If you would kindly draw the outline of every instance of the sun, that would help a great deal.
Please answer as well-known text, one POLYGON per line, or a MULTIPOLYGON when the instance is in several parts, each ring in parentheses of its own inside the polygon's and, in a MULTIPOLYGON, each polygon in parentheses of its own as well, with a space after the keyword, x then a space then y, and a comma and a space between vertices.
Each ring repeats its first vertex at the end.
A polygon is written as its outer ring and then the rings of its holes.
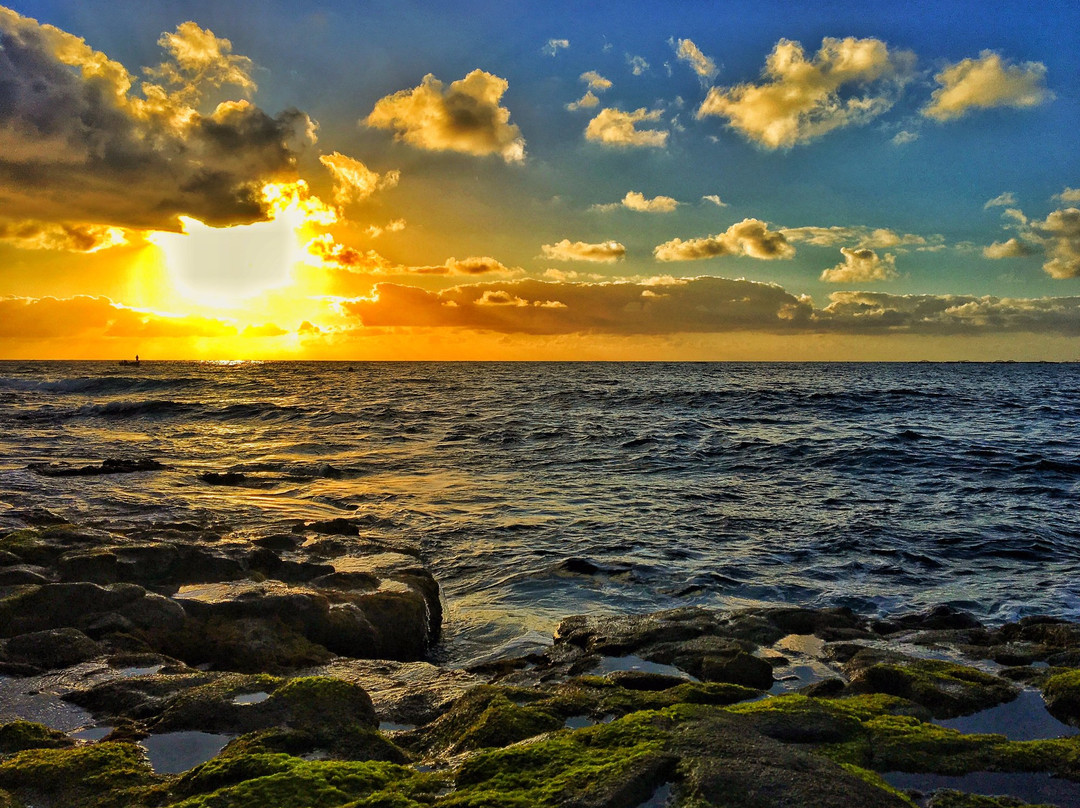
POLYGON ((331 225, 337 218, 335 210, 308 192, 305 182, 294 183, 274 183, 263 186, 262 194, 269 216, 267 221, 224 227, 212 227, 195 218, 179 216, 183 232, 156 232, 148 239, 162 250, 169 275, 177 291, 188 299, 205 306, 217 308, 235 308, 268 291, 289 286, 294 281, 293 268, 309 257, 306 248, 312 227, 331 225))

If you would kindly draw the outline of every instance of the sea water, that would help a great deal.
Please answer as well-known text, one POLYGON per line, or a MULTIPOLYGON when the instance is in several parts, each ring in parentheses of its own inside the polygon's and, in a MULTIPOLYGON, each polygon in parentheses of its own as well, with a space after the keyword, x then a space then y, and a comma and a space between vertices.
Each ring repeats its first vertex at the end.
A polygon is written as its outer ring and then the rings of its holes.
POLYGON ((993 623, 1037 612, 1080 619, 1080 364, 504 363, 252 363, 144 362, 136 368, 104 362, 0 362, 0 528, 22 526, 20 513, 38 506, 84 526, 122 533, 180 524, 242 539, 290 529, 297 521, 343 517, 357 520, 363 535, 396 546, 415 546, 442 585, 447 609, 442 655, 453 662, 542 644, 563 615, 587 612, 640 612, 688 604, 721 607, 769 603, 849 607, 883 615, 949 602, 993 623), (35 463, 99 464, 105 458, 148 458, 165 464, 161 470, 91 477, 44 477, 29 467, 35 463), (211 485, 199 475, 227 471, 239 485, 211 485))

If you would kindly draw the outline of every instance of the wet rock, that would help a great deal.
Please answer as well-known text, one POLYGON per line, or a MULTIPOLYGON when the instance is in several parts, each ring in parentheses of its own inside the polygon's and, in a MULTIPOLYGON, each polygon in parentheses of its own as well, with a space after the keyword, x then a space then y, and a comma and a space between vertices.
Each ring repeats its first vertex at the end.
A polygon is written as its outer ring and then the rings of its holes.
POLYGON ((3 643, 0 657, 6 662, 20 663, 46 669, 65 668, 96 657, 103 653, 103 647, 75 628, 63 628, 23 634, 12 638, 3 643))
POLYGON ((12 565, 0 568, 0 586, 43 584, 53 582, 54 577, 47 568, 26 564, 16 563, 12 565))
MULTIPOLYGON (((900 615, 890 621, 899 630, 942 630, 979 629, 983 628, 982 623, 968 612, 954 608, 946 604, 942 604, 923 612, 900 615)), ((879 631, 879 633, 893 633, 888 631, 879 631)))
POLYGON ((340 659, 310 670, 311 674, 328 676, 353 682, 363 687, 372 699, 377 714, 381 720, 410 725, 421 725, 430 722, 447 710, 451 703, 469 690, 485 682, 482 677, 465 671, 445 668, 426 662, 397 662, 386 660, 340 659))
POLYGON ((180 625, 185 617, 182 608, 168 599, 152 593, 134 584, 114 584, 105 586, 84 582, 72 583, 59 583, 27 588, 0 601, 0 636, 11 636, 37 631, 67 627, 85 628, 105 614, 117 614, 136 628, 159 630, 180 625))
POLYGON ((246 475, 240 472, 224 472, 222 473, 210 472, 198 474, 198 478, 202 481, 212 485, 229 486, 243 485, 248 479, 246 475))
POLYGON ((1063 721, 1076 725, 1080 725, 1080 670, 1069 670, 1050 676, 1044 683, 1042 689, 1047 708, 1053 715, 1063 721))
POLYGON ((74 466, 66 463, 30 463, 27 468, 42 476, 55 477, 96 476, 100 475, 121 474, 159 470, 166 468, 163 464, 151 458, 107 458, 97 465, 74 466))
POLYGON ((199 631, 214 639, 202 645, 202 652, 217 656, 206 660, 236 666, 241 670, 257 670, 261 654, 276 668, 315 664, 318 660, 317 647, 342 655, 365 658, 418 659, 425 655, 438 629, 424 594, 402 582, 383 581, 378 591, 354 593, 322 590, 270 580, 259 582, 247 580, 181 588, 175 597, 197 625, 188 630, 196 647, 180 654, 198 652, 199 631))
POLYGON ((974 668, 942 660, 918 659, 893 652, 873 649, 864 649, 851 658, 843 667, 850 680, 848 691, 854 693, 882 693, 908 699, 927 708, 938 718, 948 718, 970 714, 1016 698, 1020 690, 1009 681, 974 668))
POLYGON ((66 734, 39 724, 20 720, 0 725, 0 754, 7 755, 30 749, 44 749, 67 748, 75 745, 74 741, 66 734))

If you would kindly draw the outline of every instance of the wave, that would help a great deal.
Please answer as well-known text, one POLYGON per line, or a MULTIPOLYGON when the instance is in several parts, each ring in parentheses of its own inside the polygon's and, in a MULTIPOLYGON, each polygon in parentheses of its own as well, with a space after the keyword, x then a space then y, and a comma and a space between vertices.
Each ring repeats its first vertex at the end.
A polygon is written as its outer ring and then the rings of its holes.
POLYGON ((194 389, 205 385, 205 380, 193 377, 174 377, 156 378, 121 376, 83 376, 46 380, 22 377, 0 377, 0 389, 61 394, 77 394, 89 396, 194 389))

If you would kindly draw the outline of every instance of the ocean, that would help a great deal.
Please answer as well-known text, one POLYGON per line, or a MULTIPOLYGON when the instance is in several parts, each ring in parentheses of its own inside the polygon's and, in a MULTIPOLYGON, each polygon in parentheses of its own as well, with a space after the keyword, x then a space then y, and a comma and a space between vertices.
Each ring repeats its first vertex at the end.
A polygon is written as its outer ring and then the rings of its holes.
POLYGON ((1080 364, 496 363, 288 363, 145 362, 137 368, 108 362, 0 362, 0 528, 21 526, 20 512, 39 506, 84 526, 124 532, 177 524, 209 529, 233 542, 288 529, 299 520, 352 517, 375 539, 417 546, 442 587, 447 609, 440 657, 458 665, 546 644, 561 617, 575 613, 642 612, 682 605, 731 606, 780 603, 848 607, 867 614, 894 614, 948 602, 992 623, 1038 613, 1080 619, 1080 364), (29 467, 36 463, 96 464, 108 459, 156 459, 164 469, 86 477, 46 477, 29 467), (211 484, 199 475, 229 473, 231 485, 211 484))

